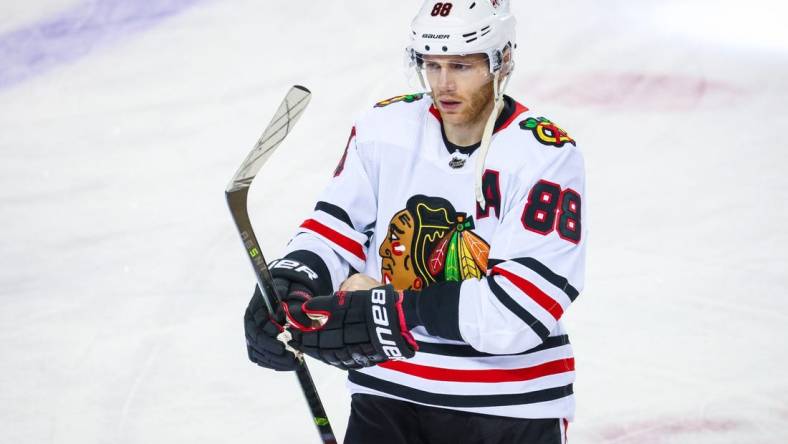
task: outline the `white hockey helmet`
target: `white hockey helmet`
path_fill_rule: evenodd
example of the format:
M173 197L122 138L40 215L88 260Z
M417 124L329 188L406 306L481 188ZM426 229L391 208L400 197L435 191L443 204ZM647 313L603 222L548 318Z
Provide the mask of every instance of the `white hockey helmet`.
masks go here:
M411 66L420 66L421 55L463 55L485 53L490 61L490 71L494 73L502 69L503 51L508 46L515 47L515 35L516 21L510 10L509 0L458 0L445 2L438 0L426 0L411 25L411 43L407 50Z

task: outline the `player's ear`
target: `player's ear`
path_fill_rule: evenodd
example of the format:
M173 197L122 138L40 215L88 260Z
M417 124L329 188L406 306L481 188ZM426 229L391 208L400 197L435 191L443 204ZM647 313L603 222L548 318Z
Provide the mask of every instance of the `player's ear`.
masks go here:
M502 58L503 58L501 77L504 78L512 72L512 55L511 46L507 45L504 50Z

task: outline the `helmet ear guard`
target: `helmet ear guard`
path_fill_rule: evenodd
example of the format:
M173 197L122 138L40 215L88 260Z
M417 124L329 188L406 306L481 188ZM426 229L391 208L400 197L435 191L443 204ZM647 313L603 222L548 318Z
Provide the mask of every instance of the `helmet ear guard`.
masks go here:
M513 72L515 64L513 51L516 46L510 42L501 50L496 52L495 56L497 59L497 67L494 71L491 67L491 72L500 71L502 76L508 76Z
M504 75L510 74L514 66L513 53L513 46L511 42L507 42L507 44L501 49L492 50L487 54L490 61L490 73L500 72ZM509 59L507 63L506 59L506 54L507 48L509 51ZM504 64L509 64L508 70L504 69L507 68Z

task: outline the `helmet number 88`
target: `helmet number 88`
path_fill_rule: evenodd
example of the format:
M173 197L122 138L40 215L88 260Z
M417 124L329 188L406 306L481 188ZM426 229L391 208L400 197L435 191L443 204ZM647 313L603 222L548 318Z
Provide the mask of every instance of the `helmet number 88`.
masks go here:
M431 16L439 16L445 17L449 15L453 6L453 3L447 3L439 2L434 5L434 7L431 12Z

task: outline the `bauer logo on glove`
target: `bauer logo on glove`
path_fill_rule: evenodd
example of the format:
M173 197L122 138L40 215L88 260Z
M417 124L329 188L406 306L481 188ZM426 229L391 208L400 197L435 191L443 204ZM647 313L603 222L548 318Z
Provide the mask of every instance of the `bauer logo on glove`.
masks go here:
M391 360L403 360L405 358L396 346L396 342L392 340L392 332L389 326L389 321L387 313L385 309L386 297L386 291L382 289L375 289L371 291L372 314L373 320L376 325L375 329L378 341L382 346L384 352ZM402 297L402 293L395 293Z

